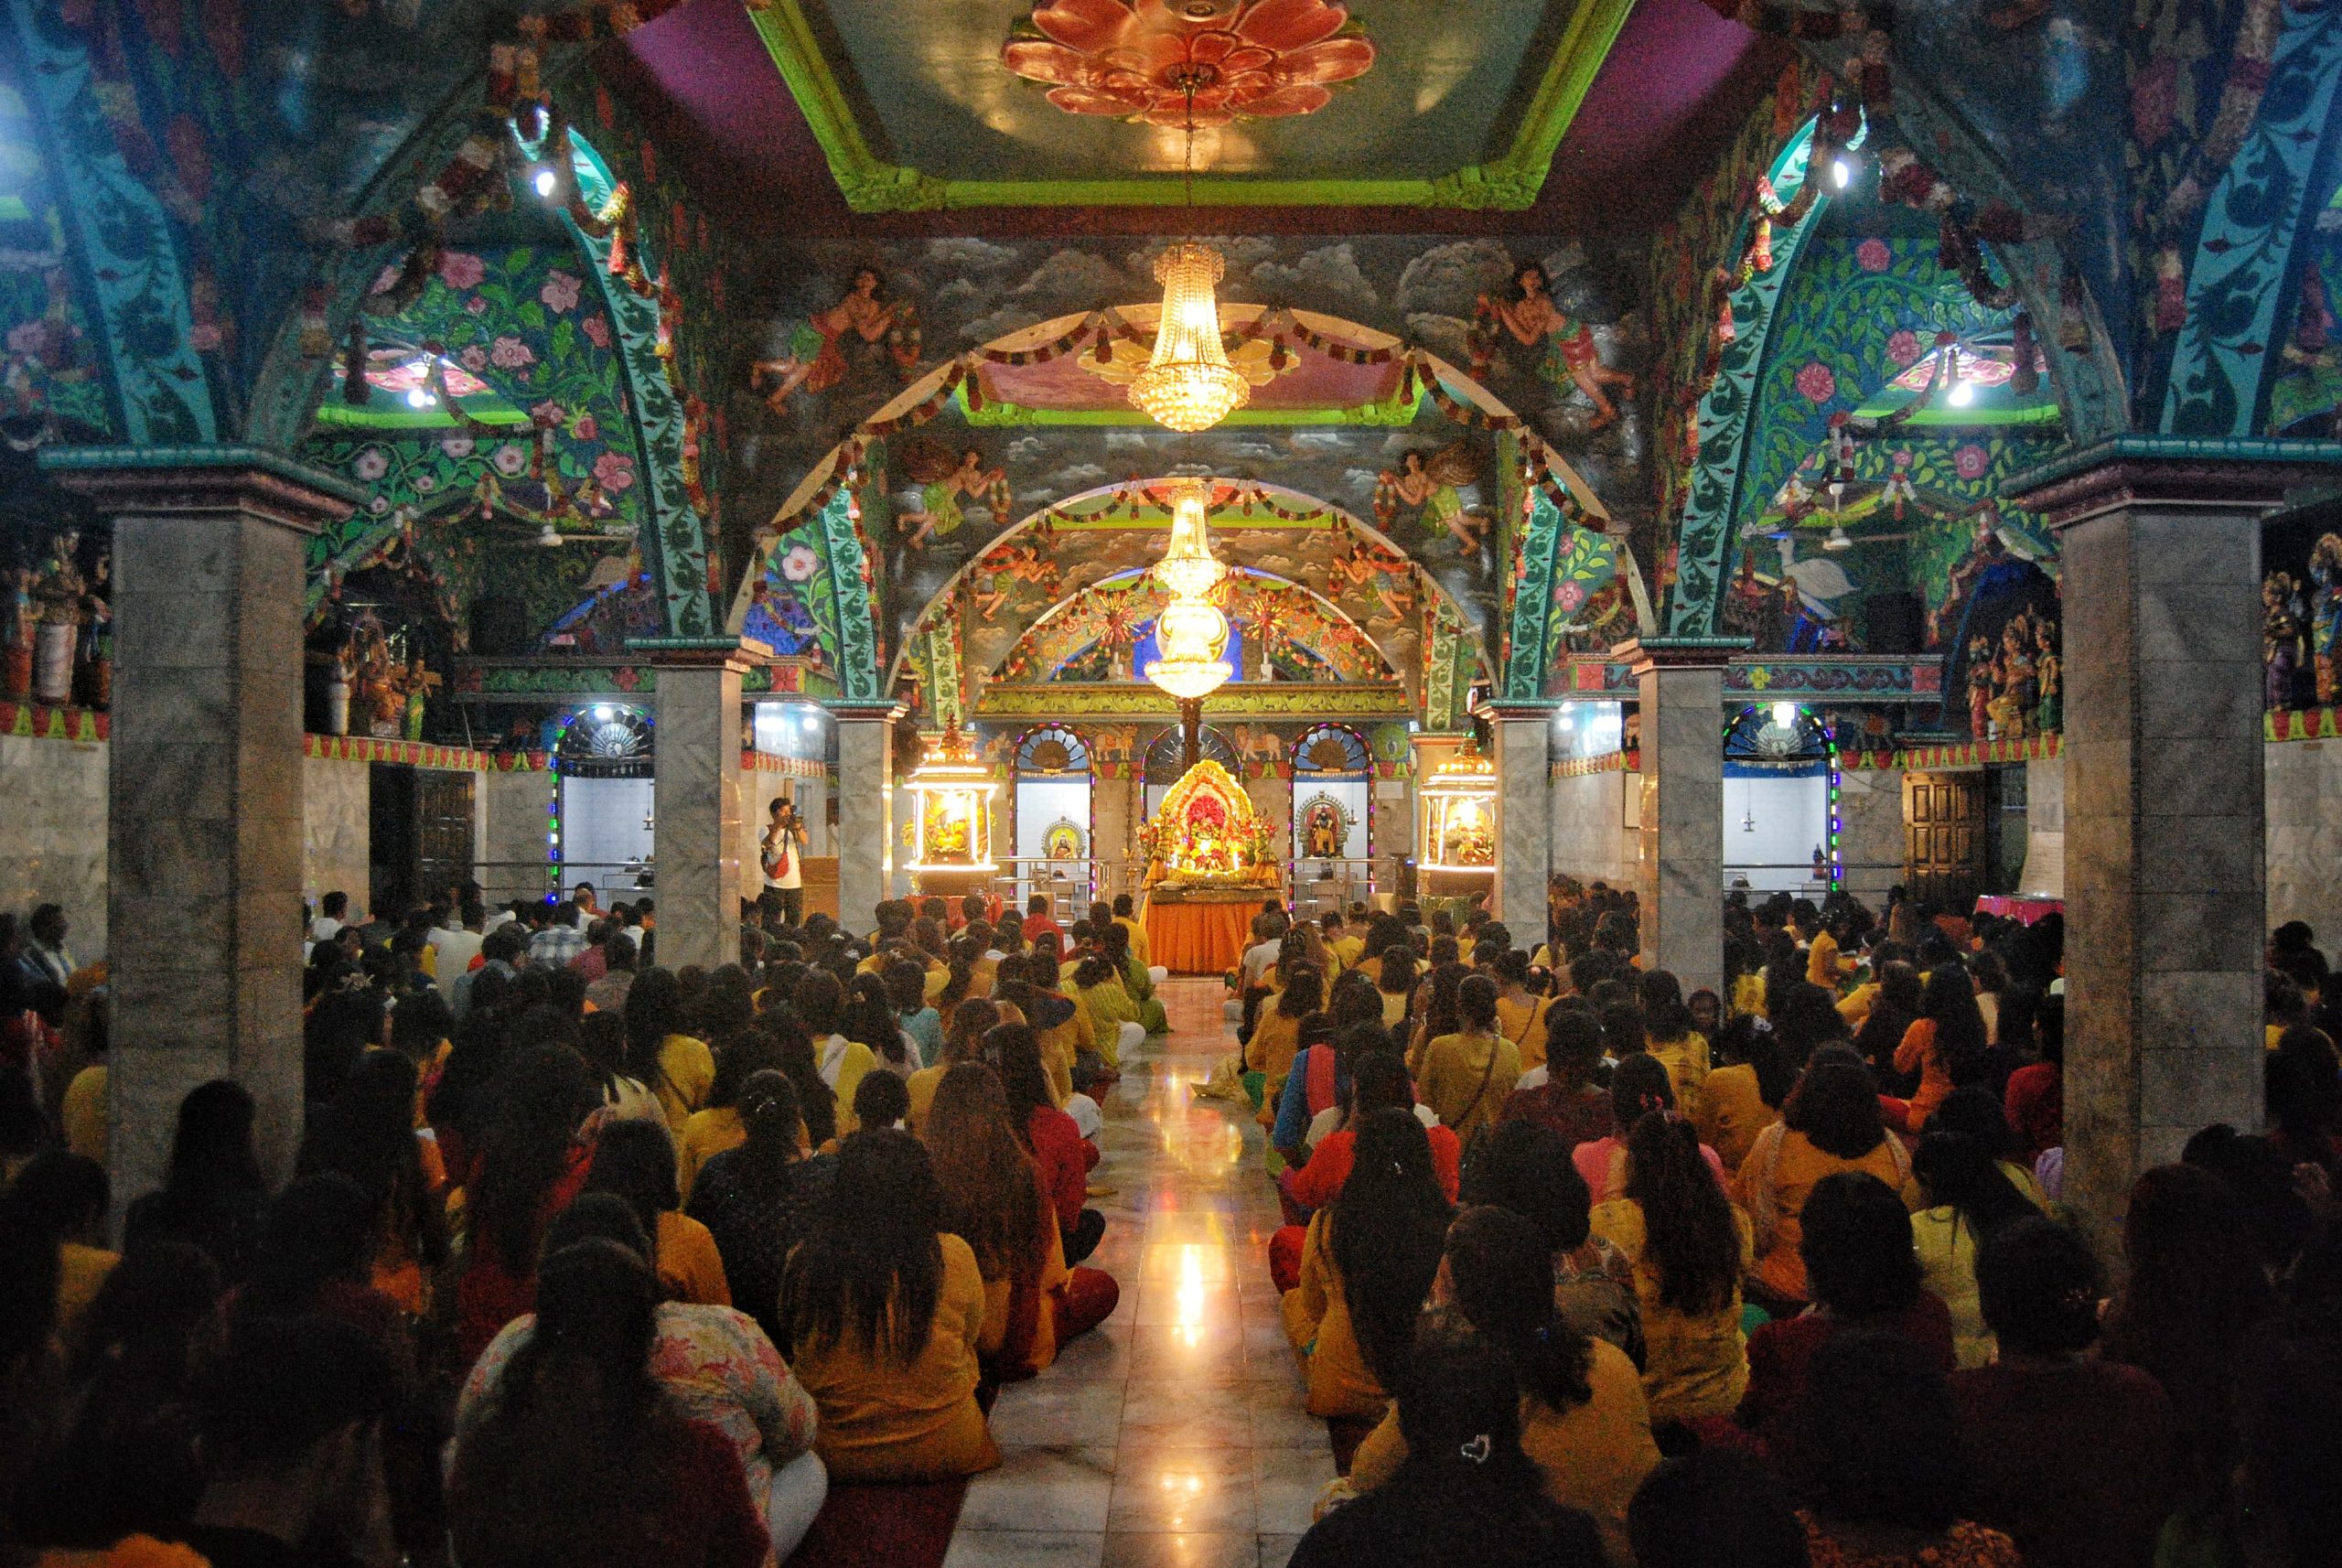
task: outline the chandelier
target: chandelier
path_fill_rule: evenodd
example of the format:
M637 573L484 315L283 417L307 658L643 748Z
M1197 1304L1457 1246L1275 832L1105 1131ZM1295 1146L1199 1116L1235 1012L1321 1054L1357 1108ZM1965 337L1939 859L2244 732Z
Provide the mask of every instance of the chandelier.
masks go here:
M1205 599L1176 596L1156 619L1157 658L1145 663L1143 672L1148 681L1180 702L1198 702L1230 680L1235 671L1225 657L1230 632L1226 615Z
M1229 569L1212 553L1207 511L1208 486L1190 483L1182 486L1175 502L1168 546L1151 575L1176 598L1199 598L1226 578Z
M1128 388L1129 401L1162 426L1188 435L1212 427L1249 401L1250 384L1229 362L1222 341L1214 286L1224 276L1225 258L1212 247L1187 238L1157 257L1154 273L1165 290L1151 360ZM1192 220L1194 157L1194 94L1197 85L1209 85L1209 75L1176 82L1187 90L1186 162L1187 205Z

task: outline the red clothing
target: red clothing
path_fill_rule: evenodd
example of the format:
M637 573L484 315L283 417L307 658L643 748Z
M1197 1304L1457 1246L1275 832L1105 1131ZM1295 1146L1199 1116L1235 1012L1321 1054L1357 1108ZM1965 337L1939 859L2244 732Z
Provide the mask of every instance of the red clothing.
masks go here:
M2004 1114L2028 1165L2046 1150L2063 1145L2061 1069L2055 1064L2044 1062L2020 1068L2009 1076L2004 1092Z
M1325 1208L1339 1194L1353 1165L1356 1132L1347 1128L1329 1134L1316 1145L1306 1165L1290 1174L1289 1193L1294 1201L1311 1210ZM1460 1180L1460 1144L1453 1131L1442 1125L1426 1129L1434 1173L1448 1203L1456 1202Z
M758 1568L768 1561L769 1536L748 1492L737 1447L718 1428L703 1421L679 1422L673 1441L659 1444L669 1451L652 1462L659 1472L652 1484L625 1488L625 1497L601 1499L607 1506L547 1509L519 1507L500 1493L505 1477L477 1475L478 1458L469 1443L459 1446L446 1488L454 1538L467 1568L516 1568L524 1563L557 1562L577 1568Z
M1026 1133L1044 1191L1050 1202L1062 1231L1070 1232L1080 1220L1087 1187L1086 1175L1098 1157L1097 1151L1082 1138L1073 1119L1064 1112L1045 1106L1035 1108L1028 1118Z
M2030 1568L2131 1568L2152 1560L2157 1534L2179 1487L2174 1414L2168 1399L2154 1377L2133 1367L2097 1359L2052 1366L2002 1363L1952 1372L1950 1386L1961 1411L1971 1466L1968 1512L1979 1522L2012 1535Z
M1913 1306L1902 1312L1875 1318L1843 1319L1818 1306L1796 1317L1765 1324L1747 1341L1749 1381L1736 1415L1739 1424L1778 1441L1802 1395L1811 1355L1837 1333L1850 1326L1901 1335L1918 1346L1939 1370L1949 1374L1956 1365L1951 1320L1943 1301L1924 1290Z
M1503 1101L1499 1121L1529 1120L1552 1129L1572 1147L1614 1135L1617 1130L1614 1104L1608 1092L1594 1085L1582 1085L1574 1089L1553 1080L1534 1089L1515 1090Z
M512 1271L495 1244L476 1231L457 1288L457 1348L462 1365L468 1368L506 1324L534 1310L534 1257L530 1257L525 1273ZM573 1144L567 1155L567 1164L540 1201L537 1233L573 1202L583 1189L591 1164L590 1151L582 1144Z
M1037 942L1043 936L1054 934L1058 939L1060 952L1065 951L1068 946L1063 929L1051 918L1046 914L1033 914L1026 917L1023 923L1023 933L1028 945Z

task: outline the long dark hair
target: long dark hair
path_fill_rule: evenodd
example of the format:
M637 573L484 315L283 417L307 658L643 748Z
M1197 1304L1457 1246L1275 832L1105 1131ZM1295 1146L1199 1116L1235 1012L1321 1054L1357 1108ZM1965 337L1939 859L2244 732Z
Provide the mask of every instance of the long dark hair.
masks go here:
M944 1227L969 1243L985 1277L1027 1279L1037 1274L1042 1263L1035 1247L1043 1219L1037 1172L1015 1123L998 1075L984 1062L960 1062L945 1070L920 1131L942 1199Z
M1918 970L1907 962L1897 960L1885 962L1878 970L1878 991L1854 1042L1856 1047L1875 1068L1891 1071L1893 1054L1910 1025L1920 1016L1925 995Z
M1322 1011L1324 998L1323 972L1313 964L1299 963L1293 968L1278 998L1276 1011L1281 1015L1296 1020Z
M1968 972L1956 962L1939 962L1926 979L1920 1016L1935 1023L1934 1048L1944 1062L1954 1086L1974 1083L1984 1078L1990 1037Z
M850 990L844 1014L843 1031L848 1038L868 1047L882 1060L899 1069L908 1062L908 1052L897 1012L891 1000L886 981L877 974L858 974Z
M625 1072L656 1094L669 1083L661 1059L661 1047L667 1036L683 1032L684 1006L680 981L674 972L661 965L641 970L628 987L624 1006L627 1040Z
M479 1171L472 1185L471 1224L474 1237L492 1246L510 1273L525 1277L536 1252L542 1200L562 1173L580 1123L595 1097L582 1061L572 1051L552 1047L523 1047L504 1063L490 1089L493 1109L484 1131Z
M1486 1346L1428 1346L1417 1354L1398 1395L1398 1421L1408 1455L1388 1489L1422 1518L1439 1520L1443 1552L1455 1563L1475 1564L1544 1564L1551 1568L1574 1568L1602 1561L1595 1532L1584 1514L1556 1506L1544 1497L1540 1473L1520 1447L1520 1380L1505 1355Z
M298 1165L303 1172L334 1171L351 1177L368 1194L379 1231L407 1240L422 1263L435 1267L447 1254L445 1205L434 1198L422 1165L420 1145L412 1126L416 1080L415 1063L396 1050L366 1053L349 1073L341 1094L308 1128Z
M1010 1119L1019 1142L1030 1150L1029 1122L1034 1113L1043 1109L1056 1109L1055 1098L1041 1059L1038 1034L1028 1025L999 1025L984 1036L984 1054L998 1071L1006 1100Z
M1940 1533L1955 1520L1966 1477L1957 1411L1947 1380L1913 1341L1900 1335L1856 1329L1832 1335L1811 1355L1804 1393L1793 1415L1788 1456L1808 1505L1831 1520Z
M1666 1112L1652 1111L1636 1120L1628 1135L1625 1195L1643 1209L1647 1257L1656 1263L1661 1303L1692 1316L1720 1310L1731 1302L1740 1273L1740 1241L1732 1209L1700 1153L1695 1130Z
M1445 1239L1445 1256L1456 1304L1476 1330L1508 1354L1518 1370L1523 1390L1557 1412L1591 1401L1590 1371L1594 1352L1588 1337L1559 1320L1554 1308L1552 1253L1540 1229L1526 1218L1499 1207L1481 1207L1465 1209L1454 1221Z
M834 1090L822 1077L811 1034L791 1005L782 1002L764 1014L765 1024L776 1044L778 1069L789 1078L795 1090L809 1141L817 1149L836 1135L837 1100Z
M1798 1075L1797 1069L1770 1031L1757 1027L1757 1020L1746 1015L1731 1018L1721 1026L1714 1043L1719 1062L1724 1065L1748 1065L1754 1069L1760 1099L1767 1107L1778 1110L1794 1088Z
M654 1266L659 1216L681 1206L674 1144L662 1121L636 1119L613 1122L604 1127L596 1147L584 1190L614 1194L626 1201L634 1211L652 1248Z
M783 1282L784 1314L792 1341L800 1350L812 1341L853 1342L876 1356L906 1367L919 1360L929 1340L942 1282L942 1201L928 1150L917 1138L897 1129L856 1131L842 1143L832 1192L809 1235L790 1258Z
M1931 1203L1953 1208L1956 1222L1968 1224L1981 1240L2010 1222L2039 1212L2002 1171L1992 1149L1968 1133L1941 1129L1931 1123L1913 1155L1913 1169Z
M1790 1131L1802 1133L1819 1149L1842 1160L1858 1160L1879 1147L1886 1136L1878 1104L1877 1091L1866 1069L1852 1062L1822 1061L1810 1065L1783 1109L1785 1123Z
M1922 1273L1913 1242L1908 1212L1894 1190L1875 1176L1858 1171L1840 1171L1816 1183L1802 1210L1799 1251L1813 1299L1841 1317L1878 1316L1908 1310L1922 1292Z
M1359 1117L1351 1173L1327 1216L1326 1234L1365 1363L1387 1390L1398 1381L1420 1311L1436 1271L1452 1210L1437 1184L1425 1130L1411 1111L1383 1106Z
M252 1142L257 1102L242 1085L225 1079L208 1080L188 1092L178 1107L165 1188L170 1192L196 1197L263 1194L267 1190Z

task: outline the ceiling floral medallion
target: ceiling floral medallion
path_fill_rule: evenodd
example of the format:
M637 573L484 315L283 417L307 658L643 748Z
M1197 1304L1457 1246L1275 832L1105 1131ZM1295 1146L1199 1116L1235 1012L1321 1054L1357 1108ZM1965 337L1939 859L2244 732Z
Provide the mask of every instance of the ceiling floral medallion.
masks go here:
M1337 0L1051 0L1037 7L1002 52L1003 64L1017 76L1052 85L1047 98L1058 108L1072 113L1118 117L1171 128L1223 126L1239 118L1292 117L1315 113L1331 101L1330 85L1363 76L1374 63L1376 48Z

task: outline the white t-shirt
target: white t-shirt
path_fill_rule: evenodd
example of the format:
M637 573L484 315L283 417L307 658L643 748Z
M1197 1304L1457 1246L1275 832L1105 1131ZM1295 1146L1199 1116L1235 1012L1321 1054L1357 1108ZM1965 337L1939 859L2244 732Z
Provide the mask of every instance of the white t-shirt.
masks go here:
M788 854L787 864L780 875L766 877L767 886L780 890L793 890L802 887L802 864L803 847L801 832L783 832L775 843L774 848L786 847ZM765 856L760 854L760 867Z
M452 929L434 928L428 934L428 941L435 953L435 972L438 984L443 988L451 984L456 977L467 972L473 958L480 952L483 940L482 934L459 929Z
M334 940L345 924L339 919L331 917L320 916L312 920L309 932L309 939L312 944Z
M1282 950L1282 940L1272 940L1257 944L1246 950L1240 963L1247 986L1257 986L1263 983L1262 978L1275 964Z

